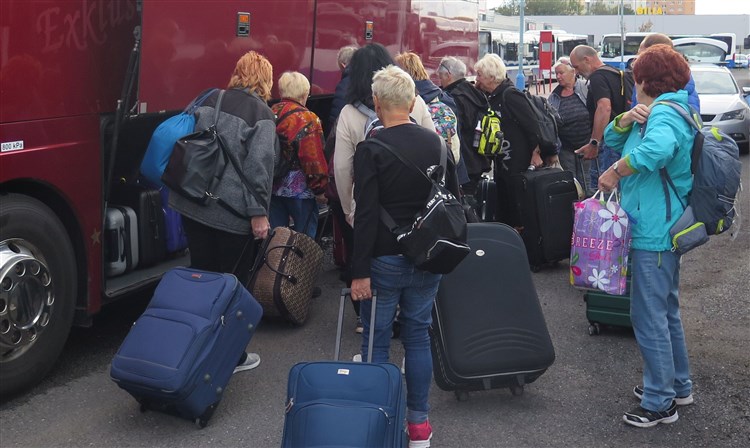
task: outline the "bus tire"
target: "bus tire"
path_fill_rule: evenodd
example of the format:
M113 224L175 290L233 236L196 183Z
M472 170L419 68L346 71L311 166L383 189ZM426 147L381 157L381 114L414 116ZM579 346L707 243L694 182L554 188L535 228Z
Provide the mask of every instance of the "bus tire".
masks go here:
M61 353L73 322L77 290L77 269L73 246L63 224L50 208L40 201L25 195L11 193L0 195L0 396L17 393L39 382L50 370Z

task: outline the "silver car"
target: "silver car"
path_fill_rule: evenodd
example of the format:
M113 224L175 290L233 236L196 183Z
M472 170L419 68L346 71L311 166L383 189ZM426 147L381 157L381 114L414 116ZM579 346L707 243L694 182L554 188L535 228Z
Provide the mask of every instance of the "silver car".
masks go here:
M750 107L743 97L750 92L750 88L740 88L729 69L714 65L692 65L691 70L695 83L696 90L700 99L700 111L704 126L715 126L733 138L737 143L741 152L747 153L750 148Z

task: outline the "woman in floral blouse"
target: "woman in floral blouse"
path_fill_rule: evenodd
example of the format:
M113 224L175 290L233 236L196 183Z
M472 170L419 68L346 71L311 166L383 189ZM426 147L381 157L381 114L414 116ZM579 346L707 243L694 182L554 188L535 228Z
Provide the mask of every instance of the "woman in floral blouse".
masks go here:
M318 204L325 204L327 200L324 194L328 179L328 169L323 150L324 146L323 131L319 117L305 107L310 90L310 84L305 76L297 72L285 72L279 80L279 93L283 100L271 107L277 118L276 132L279 138L281 150L281 169L274 179L270 209L270 219L271 227L288 226L290 216L294 222L296 229L314 238L317 231Z

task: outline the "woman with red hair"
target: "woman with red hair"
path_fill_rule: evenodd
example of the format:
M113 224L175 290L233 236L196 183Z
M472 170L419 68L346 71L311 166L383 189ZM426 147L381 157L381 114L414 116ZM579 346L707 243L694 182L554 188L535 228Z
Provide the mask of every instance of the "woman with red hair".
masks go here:
M691 404L693 400L687 349L680 315L678 299L680 256L673 251L669 231L683 212L692 184L690 165L694 133L689 123L665 101L675 103L689 112L687 91L683 90L690 77L690 69L682 55L666 45L655 45L642 53L634 64L633 70L638 106L616 117L607 127L604 136L607 145L621 153L621 158L599 177L599 189L609 192L619 185L622 195L621 205L628 212L632 233L630 257L632 261L631 320L644 364L642 384L634 387L633 392L640 401L640 406L624 414L623 419L627 424L639 427L650 427L662 423L673 423L678 419L677 406ZM665 190L661 170L665 170L675 185Z

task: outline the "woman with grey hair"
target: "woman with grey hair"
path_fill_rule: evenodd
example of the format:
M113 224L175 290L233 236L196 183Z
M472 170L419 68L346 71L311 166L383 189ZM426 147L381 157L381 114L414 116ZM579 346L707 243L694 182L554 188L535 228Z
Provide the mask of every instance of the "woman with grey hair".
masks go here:
M558 123L558 133L562 146L559 155L560 163L563 169L569 171L582 183L587 182L589 169L591 161L587 160L583 161L583 173L576 173L575 150L588 143L591 133L591 121L586 105L588 90L585 80L576 78L576 72L567 57L561 57L552 68L559 85L553 90L548 99L550 105L556 109L561 119ZM584 191L588 190L584 186Z
M501 58L495 54L488 54L475 64L477 87L488 95L489 107L501 116L501 127L505 139L510 145L503 155L495 160L494 173L498 193L497 216L499 221L517 228L522 226L521 217L515 199L511 195L510 175L525 172L531 165L537 168L546 164L551 165L559 161L554 149L542 151L539 145L538 132L539 125L535 114L526 98L512 83L506 76L506 67Z
M361 301L361 316L365 326L361 347L363 360L367 357L371 313L376 312L372 362L388 362L393 320L398 306L400 306L400 338L405 350L405 376L407 388L407 424L410 448L428 448L433 433L428 418L429 406L428 399L432 376L432 360L428 330L432 321L431 309L442 276L415 268L412 261L401 255L403 251L393 234L380 219L381 207L390 214L399 227L413 224L414 217L422 208L432 186L411 164L424 171L429 167L440 163L441 151L445 150L437 133L413 123L409 115L415 104L415 84L409 75L401 69L392 65L375 72L372 83L372 96L375 110L384 127L377 135L358 144L354 157L355 197L356 201L351 291L353 300ZM454 172L449 163L447 185L454 194L459 194ZM372 310L371 289L378 290L377 308ZM406 165L392 151L396 152L412 163ZM386 149L379 141L392 148Z
M469 180L463 180L461 186L467 203L475 205L474 198L476 187L481 178L482 174L490 170L489 159L478 153L473 146L474 133L480 114L487 110L487 100L484 94L465 78L466 72L466 65L458 58L450 56L441 59L437 72L440 83L444 91L452 97L457 107L455 111L458 121L458 132L460 144L460 160L465 166Z
M318 222L318 204L325 204L327 200L324 194L328 181L328 167L323 151L323 131L319 116L305 107L310 91L310 83L304 75L298 72L285 72L280 78L278 84L281 101L273 105L272 109L277 118L276 129L281 148L281 161L286 170L274 180L270 208L270 222L272 227L288 226L290 216L294 221L296 230L315 238Z

